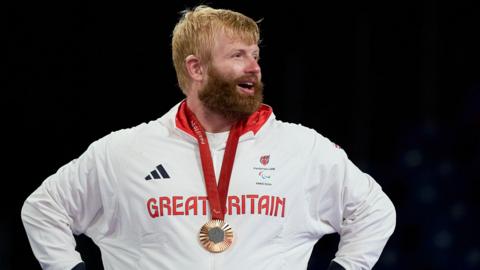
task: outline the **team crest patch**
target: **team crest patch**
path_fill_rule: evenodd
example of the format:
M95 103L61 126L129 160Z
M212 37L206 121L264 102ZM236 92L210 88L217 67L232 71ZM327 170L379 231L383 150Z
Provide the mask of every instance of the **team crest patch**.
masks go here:
M254 167L253 168L257 173L258 178L257 179L256 184L258 185L271 186L272 184L272 176L275 170L275 167L267 167L270 161L270 155L261 155L259 161L262 166Z
M265 156L261 156L260 159L260 163L264 166L268 165L270 157L270 155L263 155Z

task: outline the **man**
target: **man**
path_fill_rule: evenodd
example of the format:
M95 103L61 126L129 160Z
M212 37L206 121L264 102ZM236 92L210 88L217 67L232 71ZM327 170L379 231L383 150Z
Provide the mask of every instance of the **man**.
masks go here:
M173 31L172 49L179 85L187 98L158 120L129 129L114 132L95 142L77 159L62 167L29 196L22 210L22 218L34 253L44 269L85 269L80 256L75 250L74 234L87 234L100 248L105 269L305 269L314 245L324 234L338 232L341 237L338 251L328 269L372 269L395 226L395 212L392 203L373 179L362 172L349 161L344 151L313 130L276 120L269 106L262 104L261 70L259 64L259 28L253 20L237 12L200 6L193 10L185 12Z

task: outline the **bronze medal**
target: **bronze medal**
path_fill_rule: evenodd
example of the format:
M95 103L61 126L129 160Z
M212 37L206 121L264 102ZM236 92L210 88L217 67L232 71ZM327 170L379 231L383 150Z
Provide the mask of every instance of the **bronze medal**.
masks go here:
M226 200L236 152L240 135L242 132L244 123L238 120L231 129L227 141L218 183L217 186L214 168L207 137L205 131L196 117L186 106L184 101L179 110L184 112L186 117L190 132L197 140L199 148L201 162L209 206L211 211L211 220L201 227L199 234L199 240L203 247L210 252L215 253L223 252L233 243L234 237L233 230L224 220L226 209Z
M217 220L215 219L208 222L201 227L199 235L199 239L203 247L210 252L215 253L219 253L225 250L233 243L234 237L233 231L229 224L222 220Z

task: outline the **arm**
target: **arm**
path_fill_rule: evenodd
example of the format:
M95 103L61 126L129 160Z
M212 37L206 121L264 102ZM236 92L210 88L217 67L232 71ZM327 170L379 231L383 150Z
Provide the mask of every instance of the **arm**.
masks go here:
M345 154L344 159L345 163L343 185L340 191L340 208L342 215L342 221L336 226L339 226L340 241L338 250L334 260L347 269L371 269L377 261L387 241L393 232L395 227L396 219L395 209L391 201L376 182L373 178L361 171L347 159Z
M106 173L105 148L104 140L100 140L91 145L86 152L76 159L62 167L53 175L47 178L26 200L23 206L21 216L31 246L34 254L39 261L43 269L72 269L82 261L80 255L75 249L76 244L73 234L87 233L91 230L97 232L105 230L106 221L111 217L114 208L112 204L113 192L112 185L107 181L114 178Z
M321 151L318 171L320 179L312 188L315 195L314 204L315 218L319 234L338 232L340 236L340 243L334 259L329 269L336 269L359 270L371 269L377 261L387 241L394 230L396 219L395 208L390 200L373 178L359 170L348 158L343 150L336 147L329 141L322 137L321 147L316 149Z

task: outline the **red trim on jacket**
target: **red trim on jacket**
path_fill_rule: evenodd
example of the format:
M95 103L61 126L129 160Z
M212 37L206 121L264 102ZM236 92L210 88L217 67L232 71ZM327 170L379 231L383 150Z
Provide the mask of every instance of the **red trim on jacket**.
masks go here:
M242 131L240 135L242 135L250 131L251 131L255 134L257 133L270 116L272 113L272 108L265 104L261 104L258 110L251 114L244 122L244 126ZM195 137L194 131L191 129L186 116L186 110L190 110L187 106L186 99L179 105L175 121L177 127L183 131Z

